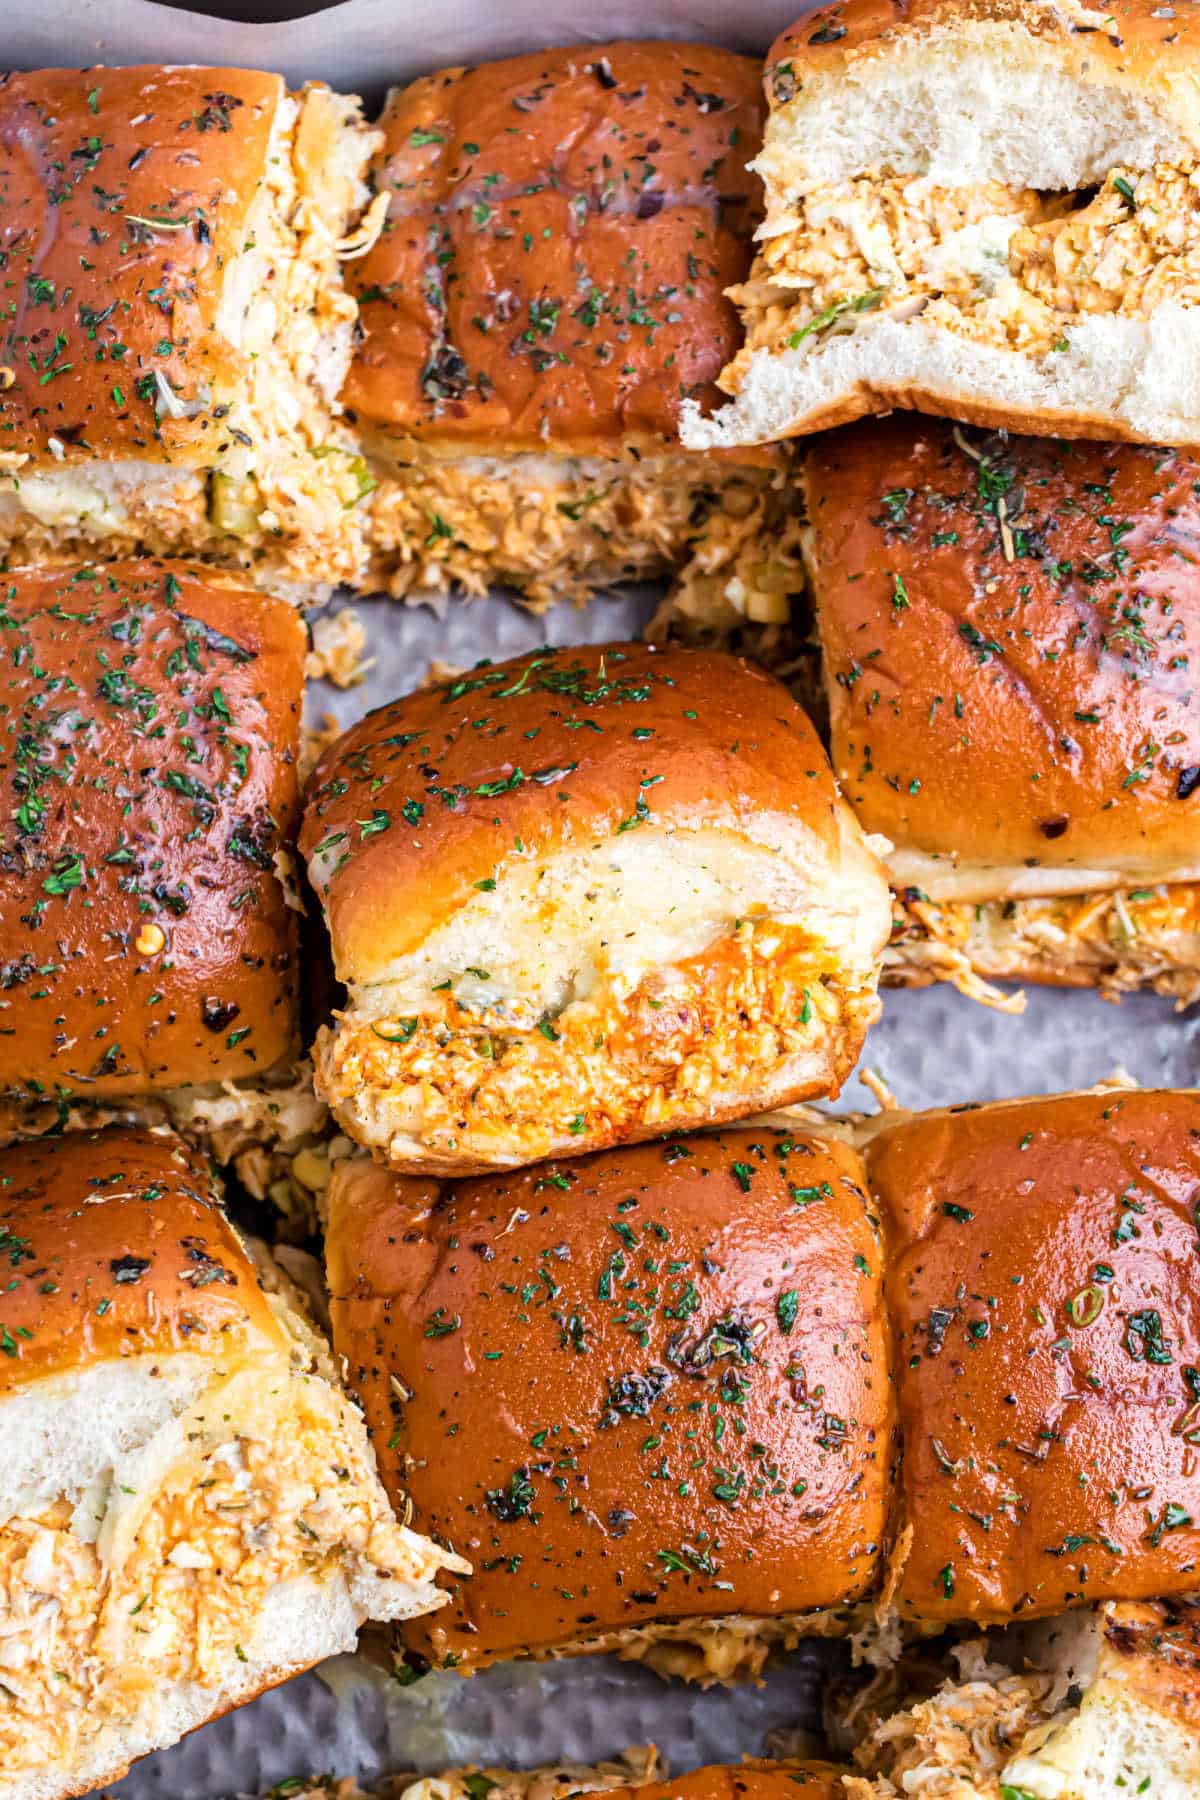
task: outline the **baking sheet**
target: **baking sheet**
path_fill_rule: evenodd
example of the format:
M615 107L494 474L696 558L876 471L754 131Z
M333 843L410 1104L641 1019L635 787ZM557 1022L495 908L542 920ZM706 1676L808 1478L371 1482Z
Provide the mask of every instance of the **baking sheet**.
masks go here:
M772 1730L817 1723L820 1682L845 1651L814 1644L770 1670L762 1688L698 1694L606 1657L495 1669L467 1681L441 1674L402 1690L354 1658L342 1658L199 1731L173 1750L148 1758L112 1792L123 1800L222 1800L316 1771L371 1778L398 1768L438 1769L464 1760L527 1765L560 1758L593 1761L632 1743L656 1741L674 1769L760 1752ZM286 26L229 24L140 0L68 0L51 10L0 0L0 62L18 66L105 61L212 61L280 69L294 82L316 76L375 98L387 83L442 64L539 47L550 31L556 42L664 34L760 49L803 8L794 0L622 0L599 15L582 0L562 0L549 27L541 0L352 0ZM1129 998L1118 1009L1087 993L1032 991L1023 1018L999 1015L939 988L888 994L884 1018L870 1035L864 1060L908 1106L925 1106L1089 1085L1120 1067L1146 1085L1183 1085L1200 1081L1200 1009L1181 1017L1152 995ZM656 593L645 588L600 598L584 611L559 606L537 619L501 597L434 609L355 600L368 628L375 665L365 683L347 692L314 683L309 714L348 721L421 681L433 659L463 667L549 643L600 642L634 634L653 612ZM872 1098L854 1077L839 1105L867 1109Z

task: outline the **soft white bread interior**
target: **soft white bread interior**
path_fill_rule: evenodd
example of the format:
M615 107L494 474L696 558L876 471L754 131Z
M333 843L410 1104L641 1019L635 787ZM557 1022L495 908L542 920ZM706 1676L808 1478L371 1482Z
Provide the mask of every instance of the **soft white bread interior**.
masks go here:
M300 847L330 926L333 955L349 1004L314 1046L315 1086L347 1133L400 1170L465 1175L718 1122L841 1086L877 1013L876 982L891 911L879 864L836 788L811 723L782 687L734 657L630 645L541 653L408 696L361 721L325 754L310 783Z
M757 168L766 186L767 210L754 271L739 291L747 343L721 377L736 401L707 420L686 403L680 435L692 449L765 442L902 405L1026 431L1184 443L1200 441L1200 202L1194 173L1200 156L1200 39L1193 22L1139 0L1111 14L1071 3L917 0L901 21L869 0L853 0L800 21L773 49L767 73L772 109Z

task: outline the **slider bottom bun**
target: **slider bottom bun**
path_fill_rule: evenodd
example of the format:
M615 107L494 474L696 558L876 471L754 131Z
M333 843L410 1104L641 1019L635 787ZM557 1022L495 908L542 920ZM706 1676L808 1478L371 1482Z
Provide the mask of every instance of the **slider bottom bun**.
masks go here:
M836 316L857 328L823 339L811 336L792 348L754 350L740 371L736 399L707 419L690 399L681 404L681 439L692 450L732 449L830 429L864 416L902 408L1021 433L1154 443L1195 443L1200 437L1200 390L1183 372L1197 361L1198 322L1195 309L1172 302L1161 305L1147 318L1084 316L1065 325L1060 338L1067 348L1032 354L976 340L919 318L877 318L856 312L852 294Z
M993 1003L998 998L988 984L999 981L1096 988L1109 999L1144 987L1176 1000L1180 1010L1200 1000L1200 884L1186 882L1131 890L979 903L932 901L901 892L896 898L892 937L883 962L886 985L921 986L948 980L969 997Z
M828 1706L831 1737L849 1749L860 1775L845 1782L849 1800L890 1800L890 1796L918 1794L925 1800L1125 1800L1140 1793L1161 1800L1190 1800L1200 1789L1200 1608L1193 1603L1107 1603L1095 1609L959 1642L947 1653L957 1672L943 1680L945 1654L931 1660L928 1648L903 1657L857 1694L836 1689Z
M744 542L761 534L772 498L780 499L784 474L779 464L752 464L660 452L611 456L545 453L438 455L412 441L375 464L378 482L369 504L370 580L393 596L418 602L452 588L480 596L496 585L514 588L537 608L623 581L657 578L685 564L697 551L710 563L731 561ZM786 597L765 586L753 599L754 612L785 617Z

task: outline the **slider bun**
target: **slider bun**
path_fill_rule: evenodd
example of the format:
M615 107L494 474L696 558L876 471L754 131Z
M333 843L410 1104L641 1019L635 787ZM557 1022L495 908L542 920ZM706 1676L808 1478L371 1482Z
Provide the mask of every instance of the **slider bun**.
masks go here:
M768 60L767 89L772 108L757 168L768 194L763 239L790 229L789 212L797 196L821 186L886 175L927 179L945 190L988 182L1049 194L1098 188L1112 170L1190 169L1200 148L1200 26L1187 8L1133 0L1111 13L1069 0L914 0L900 15L886 0L851 0L804 17L775 44ZM744 356L726 378L736 402L707 420L692 400L683 405L682 441L696 450L750 444L827 429L868 413L906 407L1030 433L1194 444L1200 440L1200 311L1169 296L1140 311L1087 310L1062 315L1061 338L1041 348L974 335L901 306L889 317L887 295L877 309L845 319L854 329ZM979 265L990 280L1002 270Z
M350 989L350 1008L317 1045L318 1084L349 1131L403 1169L465 1172L752 1112L836 1087L850 1070L876 1006L874 980L890 921L885 882L836 788L812 726L784 687L734 657L625 645L543 652L427 688L368 715L324 754L308 788L300 845L329 924L337 973Z
M809 521L805 550L823 646L834 768L863 829L887 837L892 882L938 899L983 900L1200 878L1200 717L1193 692L1199 659L1200 465L1184 452L985 436L932 421L891 419L818 440L805 457L802 479Z
M245 592L210 572L148 560L10 572L3 591L6 655L0 674L0 776L6 796L0 817L0 1091L26 1097L103 1099L267 1072L297 1046L295 927L276 868L295 826L298 796L297 757L306 637L302 619L284 602Z
M5 452L49 458L49 439L57 438L66 460L211 461L218 433L211 406L244 377L243 361L216 325L227 271L242 249L249 210L264 177L273 122L287 91L279 75L227 68L137 67L7 71L0 88L4 135L0 172L11 311L7 309L3 357L15 378L0 395L0 444ZM177 394L180 412L157 419L154 397L140 398L136 384L158 372ZM130 349L119 363L106 353L118 341Z
M169 1132L118 1128L46 1138L10 1148L0 1156L0 1248L6 1275L0 1366L0 1555L6 1586L5 1706L0 1723L5 1800L66 1800L116 1779L136 1759L331 1654L351 1650L364 1617L396 1618L439 1602L432 1578L446 1556L392 1519L358 1413L325 1376L326 1353L289 1305L282 1282L268 1298L245 1247L224 1217L205 1161ZM251 1552L241 1532L263 1525Z
M890 1249L887 1288L904 1448L892 1587L901 1618L932 1630L957 1620L999 1625L1109 1598L1130 1601L1195 1592L1200 1554L1200 1470L1191 1444L1197 1398L1186 1375L1200 1343L1200 1292L1195 1281L1196 1196L1200 1189L1200 1094L1141 1091L1069 1095L921 1115L883 1126L866 1149L871 1192L886 1218Z
M891 1479L891 1397L880 1294L882 1250L854 1150L836 1141L763 1127L704 1134L445 1186L391 1175L366 1159L337 1164L330 1186L326 1252L335 1348L362 1403L389 1492L412 1501L414 1526L451 1544L475 1565L432 1626L405 1625L403 1645L434 1663L471 1668L499 1659L615 1648L641 1656L665 1626L678 1671L696 1672L680 1655L730 1618L740 1632L833 1630L873 1584L879 1567Z
M744 165L760 144L762 105L758 64L714 47L655 42L554 49L427 76L391 96L382 121L386 136L375 185L393 194L388 226L371 252L353 266L365 334L343 396L359 418L389 433L462 449L611 452L674 438L681 392L712 398L715 375L737 345L737 317L722 291L748 268L756 184Z
M798 1793L802 1800L842 1800L845 1793L839 1770L825 1762L785 1762L749 1759L737 1765L710 1765L667 1780L604 1791L618 1800L683 1800L797 1800Z

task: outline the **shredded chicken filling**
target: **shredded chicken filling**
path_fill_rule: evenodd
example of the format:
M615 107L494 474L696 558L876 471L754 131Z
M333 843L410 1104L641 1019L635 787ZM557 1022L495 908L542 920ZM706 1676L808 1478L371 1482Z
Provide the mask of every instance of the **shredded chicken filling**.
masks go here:
M1043 194L990 182L946 189L923 177L876 175L812 187L768 218L750 279L730 292L743 311L747 341L720 378L727 391L736 392L753 352L802 349L882 315L923 319L985 344L1039 355L1068 348L1067 332L1083 318L1108 314L1143 320L1165 301L1191 305L1200 300L1200 170L1159 165L1143 173L1114 167L1095 193Z
M737 542L759 514L779 474L769 468L741 467L688 456L589 458L546 456L423 458L415 448L382 478L371 503L372 577L395 597L418 601L451 585L478 596L497 584L512 585L539 606L621 579L650 579L670 571L686 559L698 541L707 543L715 559L725 541Z
M470 1010L452 995L436 996L441 1006L411 1017L368 1016L357 1007L317 1043L318 1086L342 1118L355 1114L372 1140L406 1130L439 1151L511 1140L515 1125L523 1132L522 1152L653 1125L691 1108L702 1111L714 1095L743 1096L770 1080L789 1059L811 1057L824 1047L842 1021L874 1011L871 988L849 988L836 976L836 957L803 927L750 920L700 954L631 982L603 973L587 996L530 1025L492 1005Z
M885 978L934 971L939 957L962 958L965 968L985 977L1029 977L1030 965L1044 964L1048 973L1092 981L1114 994L1147 985L1189 1004L1200 998L1200 883L1180 883L1133 890L991 902L934 902L911 895L897 898L891 943L885 957Z
M69 1499L61 1498L33 1517L11 1518L0 1530L0 1765L8 1775L48 1766L106 1726L138 1716L165 1682L192 1681L219 1688L249 1656L259 1614L269 1589L298 1577L321 1578L357 1559L403 1569L410 1560L360 1452L330 1432L328 1421L290 1410L271 1436L228 1436L171 1471L136 1523L131 1542L115 1555L104 1536L85 1542Z

